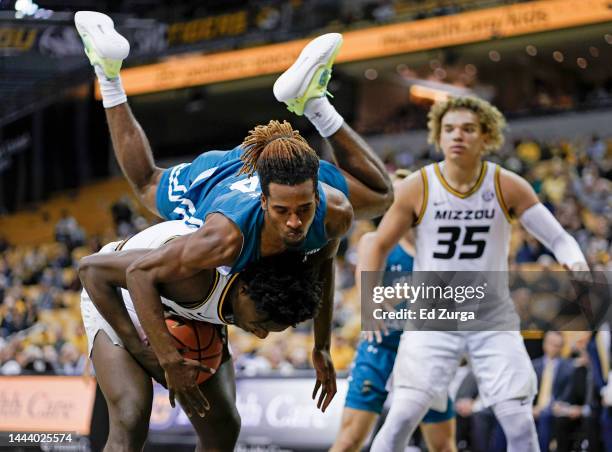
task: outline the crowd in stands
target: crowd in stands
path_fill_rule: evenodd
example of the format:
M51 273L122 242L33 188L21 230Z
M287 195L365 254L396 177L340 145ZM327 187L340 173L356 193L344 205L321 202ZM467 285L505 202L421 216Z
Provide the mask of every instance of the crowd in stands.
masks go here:
M134 214L128 198L122 198L111 207L115 228L103 237L95 235L88 238L85 232L68 210L63 209L54 228L55 242L33 246L12 246L6 237L0 238L0 344L0 375L38 374L81 375L86 369L88 360L86 356L87 341L81 319L79 306L81 286L77 273L78 260L99 250L103 244L119 237L127 237L148 226L144 219Z
M105 242L130 235L146 227L147 221L136 215L127 198L118 201L111 209L115 227L107 236L88 236L68 211L63 212L55 227L55 242L28 247L11 245L9 237L0 238L0 375L37 374L75 375L90 371L86 355L86 339L79 313L80 288L76 267L80 258L98 250ZM612 140L595 136L583 140L546 143L518 141L504 151L486 157L522 175L530 182L545 204L580 244L592 269L612 271ZM529 347L538 375L540 392L534 406L540 436L561 445L582 438L597 438L585 425L601 412L601 398L596 390L607 376L603 369L596 369L586 347L594 342L589 333L582 333L577 338L548 332L542 348L541 334L535 339L536 347ZM298 370L311 369L312 325L307 321L293 329L271 335L264 341L235 328L229 329L237 375L248 376L275 373L288 376ZM360 335L360 310L354 275L357 242L362 235L375 227L369 222L358 222L341 248L337 261L337 269L332 354L336 368L341 372L348 370ZM488 410L477 410L477 392L465 377L458 391L459 439L474 450L490 450L491 444L503 440ZM511 265L536 265L542 268L552 263L551 254L522 230L520 226L514 225L511 243ZM439 158L439 154L432 152L416 158L398 153L386 160L390 172L402 165L398 162L411 161L412 170ZM519 310L529 311L530 292L518 289L513 294ZM550 386L550 368L546 365L551 360L558 364L554 373L564 374ZM534 329L546 329L546 321L542 320Z

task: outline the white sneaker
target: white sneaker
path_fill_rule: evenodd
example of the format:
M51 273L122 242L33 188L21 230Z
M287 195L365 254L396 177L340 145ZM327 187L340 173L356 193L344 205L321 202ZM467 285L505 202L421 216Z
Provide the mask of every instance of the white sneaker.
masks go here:
M78 11L74 17L75 26L84 44L85 52L92 66L99 66L109 80L117 77L123 60L128 56L130 48L128 41L114 29L114 23L111 18L104 14L91 11Z
M339 51L343 41L342 35L338 33L330 33L318 37L308 43L292 66L279 76L274 85L273 90L276 99L287 104L289 110L301 116L308 100L321 97L328 94L327 85L331 77L332 67L335 58Z

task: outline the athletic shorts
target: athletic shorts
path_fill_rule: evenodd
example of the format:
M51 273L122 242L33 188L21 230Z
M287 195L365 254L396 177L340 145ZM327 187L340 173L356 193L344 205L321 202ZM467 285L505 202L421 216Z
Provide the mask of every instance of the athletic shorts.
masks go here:
M391 375L398 350L391 347L377 344L362 340L358 347L349 378L349 385L345 405L348 408L371 412L378 414L382 412L384 404L388 395L387 383ZM442 411L430 409L427 413L422 422L427 423L439 423L452 419L455 415L454 404L451 398L447 397L446 409Z
M466 356L478 383L479 395L485 408L506 400L518 399L530 404L536 392L536 377L520 333L516 331L445 332L441 331L405 331L402 336L398 351L398 363L393 372L393 386L414 389L438 397L447 393L448 387L456 372L462 358Z

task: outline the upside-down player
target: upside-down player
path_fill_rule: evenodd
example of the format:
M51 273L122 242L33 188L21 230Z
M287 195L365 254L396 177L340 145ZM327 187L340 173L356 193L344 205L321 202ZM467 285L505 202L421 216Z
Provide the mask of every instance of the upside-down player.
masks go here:
M407 230L414 227L416 254L413 271L507 271L511 218L518 218L523 227L554 253L557 260L572 270L587 270L586 261L577 243L539 201L533 189L522 177L483 160L485 152L497 150L503 142L504 118L497 109L485 101L476 98L464 97L436 103L429 113L429 139L445 154L443 163L428 165L398 184L394 203L381 222L374 240L368 242L360 267L367 271L383 270L386 256ZM394 390L389 415L374 441L372 451L387 452L402 450L435 398L445 394L462 356L466 353L478 381L481 397L486 406L491 406L506 435L509 452L539 451L531 404L535 391L535 376L519 331L405 331L401 339L393 377ZM473 212L485 212L477 218Z
M156 166L145 134L131 113L119 74L122 61L129 54L129 43L114 30L114 24L108 16L93 12L77 12L75 23L97 75L116 157L124 173L145 206L164 219L182 219L199 229L192 234L177 239L162 249L153 251L130 266L127 281L132 299L160 300L157 284L183 279L201 270L229 266L232 272L238 271L261 256L269 256L291 248L313 255L312 260L320 262L319 280L324 282L323 305L315 321L315 342L312 357L317 374L314 395L322 388L318 404L324 411L336 392L335 372L329 355L333 293L333 260L339 241L351 224L353 213L358 217L379 217L389 205L393 197L390 180L382 163L330 104L325 95L333 61L342 43L341 34L330 34L319 37L307 45L297 60L275 83L274 92L277 99L286 103L291 111L308 117L323 137L329 137L335 149L335 159L343 174L335 166L319 161L317 155L302 137L286 123L271 122L268 126L257 126L240 146L230 151L207 151L192 162L164 170ZM152 347L163 366L172 364L167 357L174 356L169 333L150 338ZM140 318L144 329L160 330L165 323L158 313ZM172 386L174 378L170 377L167 385Z

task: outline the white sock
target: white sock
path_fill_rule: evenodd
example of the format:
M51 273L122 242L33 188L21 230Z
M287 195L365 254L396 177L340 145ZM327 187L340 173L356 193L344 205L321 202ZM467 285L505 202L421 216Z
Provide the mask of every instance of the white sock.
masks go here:
M326 95L319 98L309 100L305 107L304 114L316 128L322 137L326 138L337 132L344 122L343 118L330 103Z
M104 108L110 108L121 104L127 102L127 97L123 88L120 76L109 80L105 75L102 69L98 66L94 66L94 68L99 84Z

